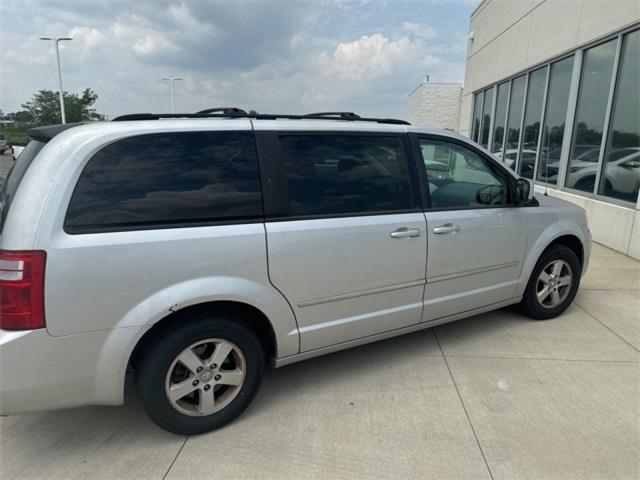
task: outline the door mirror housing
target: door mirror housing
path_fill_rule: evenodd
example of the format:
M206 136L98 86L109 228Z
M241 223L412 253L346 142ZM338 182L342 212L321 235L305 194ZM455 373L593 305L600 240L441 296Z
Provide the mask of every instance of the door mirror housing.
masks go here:
M534 189L531 181L523 178L518 178L515 183L515 203L518 205L526 204L530 202L533 198Z

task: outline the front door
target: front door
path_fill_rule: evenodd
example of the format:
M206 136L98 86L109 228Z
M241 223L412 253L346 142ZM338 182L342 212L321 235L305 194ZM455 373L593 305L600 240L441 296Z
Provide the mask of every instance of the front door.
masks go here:
M418 140L425 169L430 207L425 213L427 224L429 252L428 253L423 321L429 321L505 301L513 297L521 272L527 241L527 218L524 209L511 206L509 176L491 159L453 140L422 137Z
M269 268L271 282L289 301L295 313L300 331L301 351L308 351L416 324L421 321L426 255L426 224L409 173L407 158L400 134L291 133L273 133L277 138L277 148L271 148L278 160L273 168L280 179L269 179L279 185L280 211L269 213L266 225Z

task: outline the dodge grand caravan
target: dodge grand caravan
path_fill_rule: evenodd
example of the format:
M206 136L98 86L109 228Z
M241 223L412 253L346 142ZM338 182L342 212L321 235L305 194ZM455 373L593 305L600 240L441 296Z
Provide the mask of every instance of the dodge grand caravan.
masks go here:
M543 195L534 198L532 186L474 143L454 132L417 128L399 120L362 118L352 113L325 113L302 116L250 114L238 109L213 109L194 114L133 114L107 122L32 128L31 140L6 180L2 195L0 253L0 415L86 405L117 405L123 402L126 371L133 373L141 401L152 420L170 432L190 434L225 426L247 408L258 391L266 365L281 366L334 351L419 330L513 304L536 320L560 315L573 300L589 259L591 238L583 209Z

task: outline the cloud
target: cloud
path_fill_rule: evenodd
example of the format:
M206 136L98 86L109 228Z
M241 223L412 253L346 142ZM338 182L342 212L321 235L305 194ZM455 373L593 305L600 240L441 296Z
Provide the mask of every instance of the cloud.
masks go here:
M168 85L160 80L163 76L178 74L185 79L176 88L176 104L184 112L219 105L235 105L262 111L299 113L314 110L341 109L356 110L370 115L403 116L406 110L407 95L428 72L434 81L462 81L470 6L438 0L353 1L343 0L298 1L294 0L183 1L161 0L110 0L95 3L84 0L2 0L2 17L14 19L0 30L0 63L0 106L1 110L15 109L40 88L56 88L55 61L50 46L36 39L41 35L67 34L75 39L67 43L61 53L65 88L72 92L89 86L99 94L98 110L111 115L135 111L165 111L169 108Z

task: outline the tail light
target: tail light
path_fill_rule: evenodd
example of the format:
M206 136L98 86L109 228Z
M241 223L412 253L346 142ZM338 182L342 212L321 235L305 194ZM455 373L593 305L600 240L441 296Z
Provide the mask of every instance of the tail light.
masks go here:
M7 330L31 330L45 327L44 296L44 280L46 257L46 251L10 251L0 250L0 329Z

